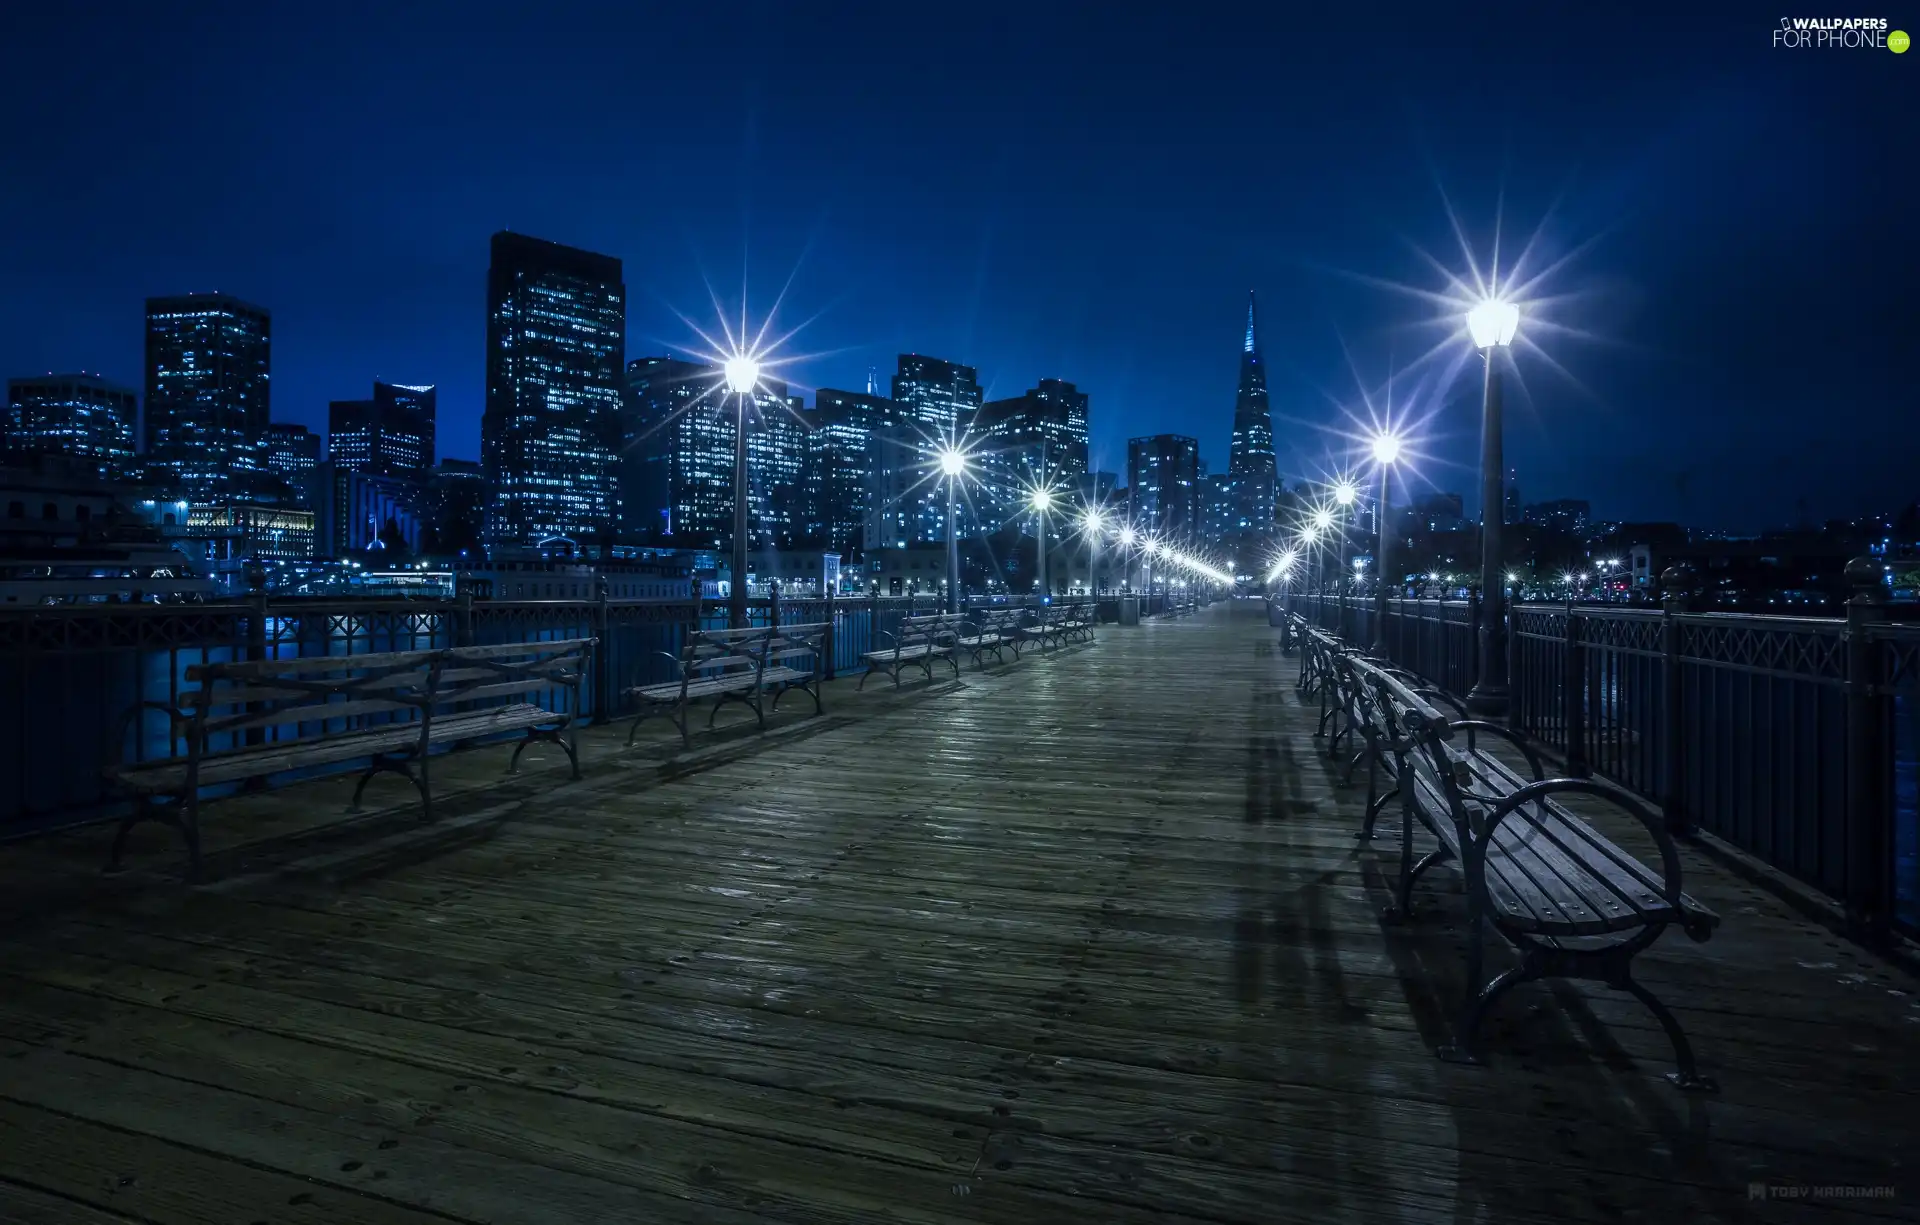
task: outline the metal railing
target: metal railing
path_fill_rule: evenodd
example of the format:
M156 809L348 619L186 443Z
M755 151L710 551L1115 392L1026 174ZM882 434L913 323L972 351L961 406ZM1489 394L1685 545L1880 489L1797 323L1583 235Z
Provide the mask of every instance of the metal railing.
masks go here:
M112 815L118 802L101 787L102 764L171 757L179 748L162 718L122 724L122 715L144 701L178 708L195 664L327 656L594 637L599 640L579 700L590 721L606 721L637 713L628 688L677 679L672 661L690 627L724 628L729 614L724 602L666 599L519 600L270 598L257 596L226 603L51 606L0 611L0 715L0 841ZM845 596L786 599L776 595L749 601L749 618L754 625L832 622L823 664L828 678L859 669L861 656L882 646L904 616L941 611L936 596ZM1106 623L1116 619L1113 598L1096 602L1096 615ZM1007 602L981 598L969 606L1005 606ZM1055 606L1088 602L1058 597Z
M1863 597L1850 603L1847 618L1797 618L1694 612L1679 598L1658 609L1576 604L1511 606L1507 626L1510 726L1560 754L1572 774L1599 773L1660 804L1675 831L1704 830L1843 903L1852 921L1870 938L1891 929L1920 936L1920 610ZM1463 697L1478 680L1478 601L1388 600L1383 640L1388 658ZM1293 595L1286 603L1308 621L1368 650L1375 641L1372 597Z

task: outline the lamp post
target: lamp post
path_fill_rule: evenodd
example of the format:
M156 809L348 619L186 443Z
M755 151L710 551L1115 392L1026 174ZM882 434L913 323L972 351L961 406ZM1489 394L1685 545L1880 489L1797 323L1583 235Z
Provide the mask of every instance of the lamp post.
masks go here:
M1097 561L1103 524L1103 517L1097 508L1089 508L1081 515L1081 524L1082 532L1088 542L1088 590L1090 597L1097 601L1099 595Z
M1380 471L1380 495L1376 513L1377 548L1374 640L1370 649L1375 656L1384 659L1387 653L1385 622L1387 611L1387 592L1390 573L1390 534L1388 521L1390 517L1391 471L1400 454L1401 441L1391 433L1382 433L1374 438L1371 445L1371 453Z
M1335 515L1332 509L1323 506L1316 510L1312 517L1313 539L1316 546L1315 561L1315 581L1319 594L1325 596L1325 573L1326 547L1322 542L1335 526Z
M1339 600L1336 634L1344 639L1346 634L1345 616L1346 604L1344 597L1347 588L1351 521L1358 491L1352 481L1343 478L1335 484L1334 495L1336 503L1343 508L1343 518L1340 524L1340 536L1336 585L1336 594Z
M1037 580L1043 603L1050 598L1051 592L1047 569L1047 543L1046 539L1047 513L1052 504L1052 493L1044 487L1034 491L1029 500L1036 517L1037 531Z
M1137 541L1137 533L1130 525L1121 529L1116 537L1124 553L1125 563L1123 578L1123 591L1127 594L1132 594L1134 552Z
M746 573L747 569L748 493L747 482L747 414L751 394L758 382L759 363L750 356L737 355L724 362L725 386L736 396L738 409L734 454L733 482L734 495L729 618L732 628L740 629L748 626Z
M959 612L959 593L960 575L956 528L956 500L958 484L967 467L966 456L956 448L946 448L939 453L939 463L947 488L946 523L947 559L947 612L954 613Z
M1481 467L1481 606L1479 679L1466 699L1471 713L1494 718L1505 714L1508 703L1503 545L1504 507L1503 409L1499 351L1510 346L1518 329L1519 308L1497 298L1478 303L1468 314L1468 327L1475 345L1482 350L1485 362Z

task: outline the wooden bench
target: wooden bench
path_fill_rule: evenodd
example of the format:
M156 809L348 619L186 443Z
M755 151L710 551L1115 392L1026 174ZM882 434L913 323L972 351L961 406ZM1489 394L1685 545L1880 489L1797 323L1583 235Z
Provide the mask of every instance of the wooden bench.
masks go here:
M528 744L547 741L561 747L579 777L576 735L581 677L588 672L594 638L534 643L195 665L186 674L199 688L182 693L179 707L142 702L124 715L114 747L116 758L130 726L139 728L151 712L167 717L170 757L107 764L103 772L110 787L132 795L135 811L118 824L108 868L118 869L129 832L141 822L152 821L175 827L187 845L190 880L201 875L200 789L363 759L370 760L355 789L349 811L357 811L369 782L380 773L397 773L413 783L421 796L423 818L432 818L431 751L511 732L523 733L507 764L511 774ZM531 699L549 692L566 695L565 709L546 709Z
M1096 627L1095 608L1092 603L1072 603L1060 607L1059 639L1063 642L1093 642Z
M623 693L640 704L626 742L631 747L642 723L653 714L664 713L680 731L684 747L690 746L689 714L696 702L713 699L707 727L711 730L721 708L729 702L745 703L755 714L760 730L765 728L766 695L771 693L773 709L788 691L798 689L812 697L818 715L824 711L820 688L824 658L824 639L831 627L825 623L690 632L680 653L659 652L674 663L676 680L628 687Z
M1012 649L1017 661L1021 640L1021 611L1017 609L987 609L968 614L968 619L962 623L955 639L956 647L969 653L978 669L984 667L984 655L991 651L997 663L1005 663L1005 650Z
M868 652L862 658L868 667L856 688L863 689L866 680L876 673L891 676L897 688L901 682L901 672L908 666L921 668L930 682L933 678L934 664L942 660L952 667L956 679L960 673L957 641L963 630L962 616L955 612L927 615L902 617L896 633L881 632L881 637L891 639L892 646Z
M1713 1083L1699 1073L1686 1035L1669 1009L1631 974L1631 960L1673 925L1698 942L1710 938L1719 917L1683 892L1678 850L1660 818L1629 792L1603 780L1545 776L1540 757L1519 736L1493 722L1450 717L1399 675L1350 653L1344 660L1368 698L1360 717L1372 721L1394 760L1394 788L1403 814L1397 901L1389 917L1402 918L1410 913L1412 890L1422 875L1438 864L1457 861L1464 880L1468 907L1467 997L1451 1045L1441 1049L1442 1058L1478 1063L1477 1032L1492 1004L1517 984L1547 977L1596 981L1636 997L1654 1014L1674 1048L1677 1070L1668 1077L1681 1088L1711 1090ZM1555 798L1574 794L1601 801L1636 821L1651 838L1661 862L1651 870ZM1489 926L1520 953L1519 963L1487 981L1483 971L1484 933ZM1509 742L1527 762L1530 778L1475 742L1475 734ZM1438 846L1416 861L1412 848L1416 825L1430 833Z

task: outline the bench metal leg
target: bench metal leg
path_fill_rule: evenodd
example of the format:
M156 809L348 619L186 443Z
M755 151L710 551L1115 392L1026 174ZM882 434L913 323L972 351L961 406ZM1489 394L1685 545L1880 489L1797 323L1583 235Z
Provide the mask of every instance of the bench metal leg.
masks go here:
M381 773L398 773L413 783L420 792L424 806L430 806L430 797L424 780L412 770L413 754L402 757L387 755L376 756L366 771L360 777L348 809L351 814L362 812L361 801L365 790L374 777Z
M1444 1061L1467 1064L1482 1064L1484 1060L1480 1054L1477 1040L1479 1028L1494 1002L1516 985L1541 977L1536 966L1529 959L1497 976L1491 981L1479 986L1473 972L1478 969L1478 957L1471 959L1468 989L1472 994L1464 1007L1455 1031L1454 1043L1438 1047L1437 1055ZM1479 934L1476 927L1474 938L1477 949Z
M579 779L581 775L576 747L565 734L568 728L555 728L551 729L529 728L524 739L515 747L509 761L508 774L517 774L519 759L524 750L536 742L548 742L558 745L569 758L572 778Z
M1683 1090L1699 1092L1716 1092L1718 1087L1712 1079L1700 1074L1689 1042L1683 1030L1669 1009L1649 990L1639 982L1623 975L1613 986L1626 991L1644 1004L1660 1023L1674 1049L1677 1071L1665 1075L1668 1080Z
M116 873L122 870L124 849L132 829L142 823L151 822L168 826L178 832L186 845L188 856L187 882L192 883L199 881L202 875L201 845L197 821L197 801L178 800L170 804L157 803L152 796L143 794L136 797L134 811L118 823L103 872Z
M1361 830L1356 834L1356 838L1363 840L1373 840L1376 836L1374 830L1379 815L1384 809L1387 803L1399 795L1397 785L1369 801Z
M778 706L781 699L787 692L795 690L807 693L812 699L816 707L816 714L824 713L820 695L815 685L790 683L782 685L775 691L772 704L773 709L777 712Z

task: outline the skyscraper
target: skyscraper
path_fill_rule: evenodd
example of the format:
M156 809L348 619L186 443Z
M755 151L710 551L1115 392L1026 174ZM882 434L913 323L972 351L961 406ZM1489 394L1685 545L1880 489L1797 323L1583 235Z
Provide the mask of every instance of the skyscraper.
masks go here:
M583 543L616 530L619 506L614 456L621 432L621 364L624 354L625 294L620 260L527 236L502 232L492 236L488 289L486 402L482 425L483 462L491 492L487 538L495 544L528 545L557 537Z
M1272 420L1262 358L1257 333L1255 300L1250 291L1240 370L1228 470L1241 517L1253 532L1269 532L1274 520L1277 477Z
M719 549L730 545L733 519L733 450L739 404L726 388L720 367L666 357L635 358L626 369L629 393L620 464L623 491L641 503L624 519L630 534L657 525L660 536L687 547ZM783 383L764 379L748 408L749 549L792 546L805 534L809 513L805 504L806 426L796 418Z
M1132 438L1128 444L1128 481L1130 500L1130 521L1137 530L1152 532L1178 544L1190 544L1202 525L1199 446L1196 438L1169 434Z
M936 358L912 354L901 354L898 358L898 370L892 381L893 400L899 404L905 420L915 425L933 442L961 438L971 429L983 399L975 368Z
M265 467L268 475L286 483L283 496L291 496L294 506L308 507L315 499L315 472L320 460L320 437L301 424L270 421L265 433Z
M101 476L113 476L134 458L137 402L136 393L91 374L49 374L41 377L10 380L4 414L0 416L0 454L19 456L42 454L66 454L90 463Z
M146 429L149 458L176 481L193 501L210 501L233 496L251 496L254 476L265 468L264 439L270 411L270 313L222 293L197 293L147 299L146 346Z
M328 460L344 470L424 484L435 457L436 389L432 386L408 386L375 381L372 399L330 402Z
M1057 489L1073 489L1088 468L1087 395L1063 380L1045 379L1021 396L985 403L977 414L974 436L993 474L987 480L1007 501L1014 497L1022 487L1045 482Z
M816 394L812 425L809 479L818 532L824 546L850 561L864 554L874 489L875 432L900 416L900 407L893 401L875 394L821 388Z
M876 433L870 540L888 546L946 540L946 494L944 481L926 479L942 445L970 440L983 402L975 368L931 357L902 353L891 385L900 416ZM958 502L956 534L970 536L995 519L993 491L978 483L986 470L976 461L965 497Z

